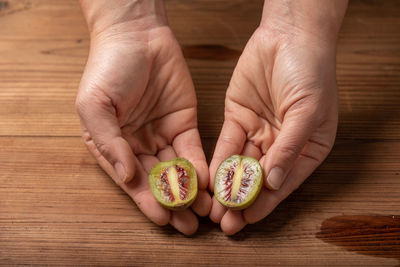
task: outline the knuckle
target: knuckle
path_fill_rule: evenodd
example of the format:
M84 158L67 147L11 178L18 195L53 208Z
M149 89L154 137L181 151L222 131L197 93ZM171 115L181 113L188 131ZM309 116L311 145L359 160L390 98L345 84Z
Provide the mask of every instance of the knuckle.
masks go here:
M100 154L108 160L109 159L110 151L109 146L103 143L99 142L95 142L95 145Z
M328 112L327 109L323 108L320 108L316 110L313 110L310 116L311 116L311 119L313 119L317 125L318 125L324 121L325 121L328 116Z
M283 146L280 148L280 152L282 153L284 159L288 161L294 160L296 158L300 151L298 150L300 150L297 146L293 145L291 146Z
M222 142L230 145L234 145L236 144L231 136L225 135L221 135L221 138L220 138Z
M83 95L78 95L75 101L75 106L76 110L80 116L85 110L86 105L87 107L88 102L87 97L81 96Z
M328 116L331 105L326 105L326 103L322 101L317 96L313 95L300 99L296 103L292 104L288 110L293 113L297 114L298 116L306 121L312 123L309 125L317 125L325 120Z
M91 111L98 110L108 110L113 111L114 103L113 105L113 100L99 89L89 89L91 90L80 92L77 96L75 102L75 107L79 115L81 115L81 116L91 109Z
M93 140L90 134L87 130L83 130L82 134L82 138L83 142L87 145L91 142L93 141Z

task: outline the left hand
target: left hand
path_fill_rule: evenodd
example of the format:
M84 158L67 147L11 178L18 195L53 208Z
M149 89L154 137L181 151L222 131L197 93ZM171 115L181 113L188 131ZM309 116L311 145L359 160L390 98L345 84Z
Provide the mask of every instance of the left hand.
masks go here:
M158 225L170 224L179 231L187 235L193 234L198 229L198 219L195 213L201 216L208 215L211 205L211 198L206 190L209 180L207 163L202 147L197 125L197 112L196 97L191 77L179 45L167 23L161 0L121 1L81 0L82 5L91 33L91 45L89 59L81 81L76 103L82 126L84 142L99 164L109 175L133 200L141 211L152 221ZM176 157L183 157L192 162L197 171L199 193L191 208L181 211L170 211L159 204L152 194L148 180L149 171L159 162L170 160Z

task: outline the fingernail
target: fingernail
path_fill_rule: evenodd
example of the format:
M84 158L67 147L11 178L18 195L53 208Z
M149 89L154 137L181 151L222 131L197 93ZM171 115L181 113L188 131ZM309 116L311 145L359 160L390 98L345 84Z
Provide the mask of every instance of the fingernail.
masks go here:
M121 162L117 162L116 164L115 162L114 168L117 174L119 179L121 179L121 181L125 182L125 181L127 177L125 168Z
M278 190L281 186L284 180L284 174L283 170L279 167L276 167L272 168L267 178L267 181L270 187L275 190Z

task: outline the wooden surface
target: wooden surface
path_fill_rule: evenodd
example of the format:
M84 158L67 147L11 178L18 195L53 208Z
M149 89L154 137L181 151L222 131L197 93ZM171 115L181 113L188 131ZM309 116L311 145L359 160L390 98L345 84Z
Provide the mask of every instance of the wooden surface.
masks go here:
M233 237L224 237L218 226L203 217L198 233L190 238L182 236L170 227L158 227L148 221L138 210L132 201L98 167L81 142L78 120L73 104L79 80L87 57L89 42L87 30L76 0L0 0L0 265L78 265L148 265L152 266L202 264L207 265L364 265L395 266L400 260L400 144L400 0L351 1L341 32L337 58L337 67L340 103L340 121L336 145L327 160L303 185L262 222L249 226ZM199 126L209 161L222 122L224 93L237 58L261 17L262 0L166 0L170 23L183 48L195 83L199 105Z

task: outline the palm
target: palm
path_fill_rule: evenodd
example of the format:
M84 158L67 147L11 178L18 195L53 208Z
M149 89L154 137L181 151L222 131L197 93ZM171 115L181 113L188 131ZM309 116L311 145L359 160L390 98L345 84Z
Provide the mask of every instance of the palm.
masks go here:
M95 73L96 77L100 77L95 84L91 83L89 89L96 91L95 95L106 105L110 104L105 110L103 119L118 120L122 137L132 150L135 163L135 176L132 181L126 184L119 181L113 167L104 157L101 146L96 146L90 136L86 139L89 149L95 156L100 164L108 173L134 200L143 213L156 223L162 225L169 222L180 231L190 234L196 230L198 224L196 216L189 210L178 212L171 212L156 202L150 190L148 182L148 174L153 166L160 161L169 160L176 157L184 157L191 161L198 172L200 193L192 208L200 215L208 214L210 203L208 194L205 190L208 184L208 170L197 127L196 102L194 89L191 78L178 44L167 26L152 30L151 35L142 37L149 39L148 44L128 38L112 42L99 42L101 54L97 54L95 59L89 61L85 75L86 79L94 79L88 73Z
M211 217L214 221L221 222L221 226L226 233L233 233L241 229L247 223L253 223L263 218L273 210L276 205L300 185L325 158L333 145L336 130L337 118L334 69L330 65L323 71L319 69L322 59L318 57L316 52L304 47L297 43L293 46L290 42L283 45L279 45L270 41L264 32L258 30L249 41L236 67L227 92L225 106L225 121L210 168L211 182L211 188L216 169L220 162L232 154L241 154L251 156L259 160L265 171L271 167L271 160L275 154L274 144L283 140L290 143L295 141L287 132L287 127L294 128L300 121L309 124L310 132L302 149L280 190L274 191L263 188L255 203L247 209L241 212L227 211L214 199ZM286 151L292 155L296 151ZM285 125L286 131L281 131Z

